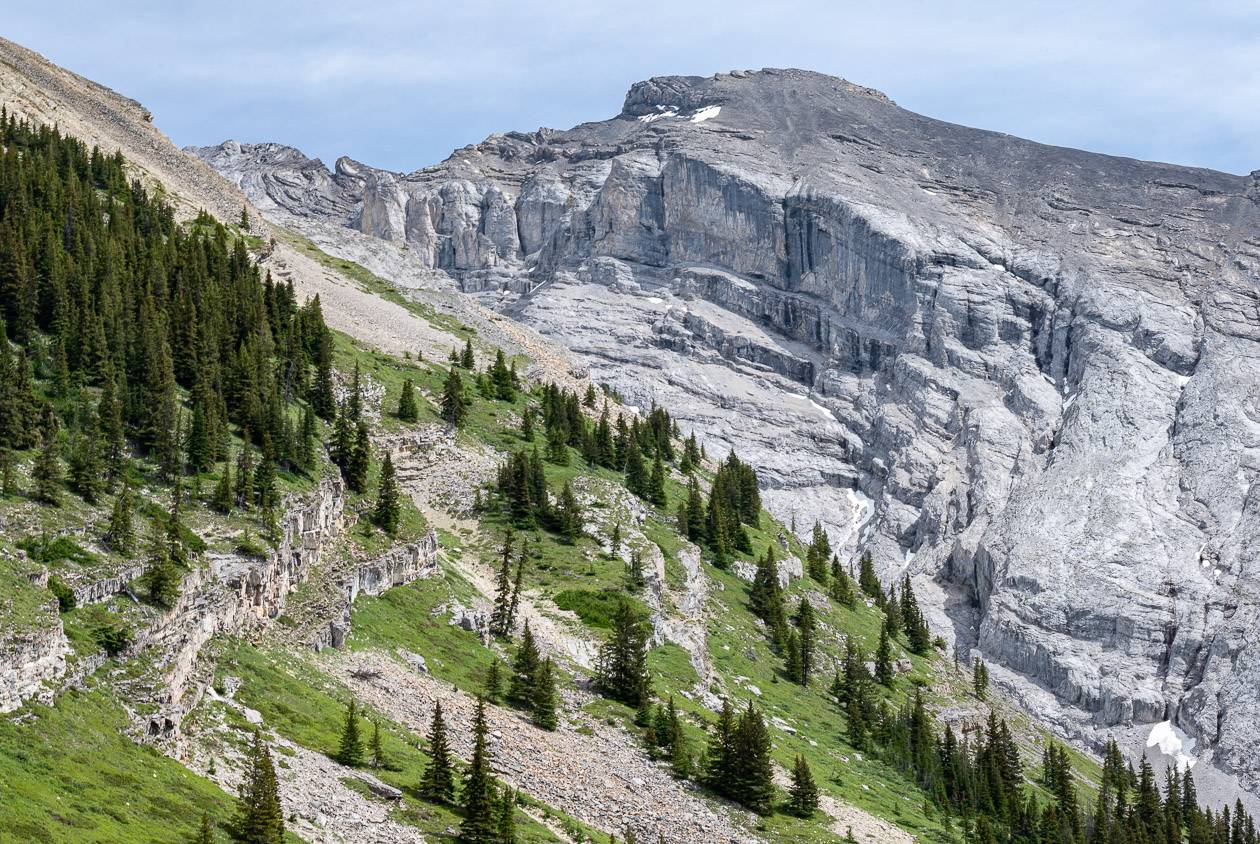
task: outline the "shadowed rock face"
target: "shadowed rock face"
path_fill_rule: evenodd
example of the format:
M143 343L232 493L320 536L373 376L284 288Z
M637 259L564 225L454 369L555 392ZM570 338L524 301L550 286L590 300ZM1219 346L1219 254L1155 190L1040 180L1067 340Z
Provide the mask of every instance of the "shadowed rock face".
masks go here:
M1174 720L1250 788L1260 785L1260 558L1260 173L1240 176L1061 149L936 121L905 111L877 92L811 72L770 70L705 78L671 76L634 85L618 117L568 130L496 135L410 176L383 172L342 159L332 173L293 150L230 143L195 152L296 225L335 222L396 242L583 356L597 376L640 405L658 399L718 448L734 445L761 469L770 505L805 531L820 517L845 549L870 548L887 576L912 573L961 649L977 647L1028 704L1073 735L1097 738L1099 727Z

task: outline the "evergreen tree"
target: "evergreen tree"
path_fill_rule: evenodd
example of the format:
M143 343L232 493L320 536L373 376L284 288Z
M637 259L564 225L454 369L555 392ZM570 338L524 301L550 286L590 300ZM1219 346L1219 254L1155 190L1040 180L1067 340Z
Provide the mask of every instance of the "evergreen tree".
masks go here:
M663 462L659 451L654 459L648 483L646 498L657 506L664 506L667 502L665 487L665 475Z
M367 423L360 419L356 427L354 444L350 452L349 461L345 471L345 478L347 486L354 492L363 493L366 489L370 470L371 456L371 445Z
M496 398L502 401L513 401L516 396L516 377L513 371L508 368L502 349L496 349L496 358L489 371L489 378Z
M377 501L373 517L377 525L389 536L393 537L398 531L400 519L400 504L394 466L390 454L386 452L382 465Z
M859 585L862 591L876 602L876 604L882 606L885 600L882 588L874 571L873 560L869 552L863 552L859 561Z
M467 419L468 411L468 403L458 369L452 367L449 371L443 387L443 392L441 408L441 415L444 420L456 427L461 427Z
M448 741L446 735L446 727L440 700L435 703L428 739L429 743L429 761L420 784L420 792L428 799L439 804L449 804L453 802L455 793L454 776Z
M814 609L806 597L802 596L798 609L796 620L797 627L799 631L799 655L800 667L798 681L802 685L807 685L813 673L813 666L815 661L816 639L816 625Z
M513 541L510 527L505 538L501 555L501 562L498 573L494 606L489 623L489 629L492 635L499 637L506 637L510 635L514 627L510 612L512 592L511 571Z
M463 368L472 371L475 367L474 351L471 343L471 339L466 339L466 343L459 361L459 365Z
M0 445L0 497L11 498L18 494L18 490L13 456L9 449Z
M60 505L60 488L62 473L56 434L45 431L42 444L31 473L35 486L35 497L42 502L55 506Z
M282 844L284 837L283 816L279 797L278 782L270 752L259 731L255 729L250 758L250 768L241 784L239 818L237 824L238 839L245 844Z
M646 697L650 695L650 679L647 666L647 636L642 622L628 601L619 600L613 616L611 636L600 648L596 666L595 687L600 694L636 707Z
M670 760L671 770L674 776L679 779L688 779L692 773L692 760L688 749L686 737L671 695L668 710L668 746L670 750Z
M643 569L641 553L636 549L631 551L630 558L628 565L628 571L629 583L632 590L640 590L646 585L646 581Z
M213 509L224 515L230 514L233 506L234 501L230 463L225 460L223 464L222 470L213 492L211 502Z
M115 498L111 511L106 534L106 539L110 547L119 554L128 558L133 551L135 539L132 516L132 497L129 477L124 479L123 484Z
M736 752L735 747L736 719L733 708L729 700L724 698L717 722L711 735L703 758L702 781L707 787L720 794L729 795L734 786L736 767Z
M498 811L497 830L497 844L516 844L517 840L515 822L516 793L510 788L505 785L502 790Z
M985 700L987 696L988 682L988 673L987 668L981 658L977 657L973 661L973 690L979 700Z
M531 706L534 724L545 730L553 731L558 727L557 706L557 700L552 659L548 657L543 662L538 672L531 697Z
M775 793L770 753L771 743L761 714L750 701L747 709L740 719L735 734L735 766L732 797L748 808L760 814L772 813Z
M521 422L521 436L526 441L531 443L534 439L534 413L531 407L526 407L523 412Z
M412 379L406 378L403 383L401 390L397 415L401 420L408 422L415 422L418 418L418 408L414 392L414 387Z
M532 705L541 665L541 658L528 622L524 626L521 642L513 661L513 676L509 685L508 698L514 705L529 709Z
M95 413L88 404L79 409L80 427L72 440L69 462L69 470L71 485L86 503L96 503L103 488L103 473L98 451L99 445L99 430Z
M214 833L214 829L208 813L203 812L199 829L197 835L193 840L194 844L214 844L215 840Z
M817 520L813 528L811 542L807 548L806 565L809 576L821 584L826 585L828 577L828 562L831 556L831 549L828 535Z
M803 756L797 755L795 761L792 772L792 781L789 792L788 808L791 813L799 817L806 818L810 817L817 811L819 803L819 792L809 767Z
M498 702L502 692L502 687L501 666L498 658L493 658L486 674L485 686L486 690L484 695L487 700L491 702Z
M583 519L583 513L568 481L566 481L563 486L559 495L555 514L557 531L566 543L572 544L582 535Z
M624 466L626 487L631 493L643 498L648 498L648 481L647 472L643 463L642 454L636 441L631 441L627 448L626 458Z
M371 742L371 767L378 769L386 769L388 765L381 742L380 725L378 720L373 720L373 730Z
M162 608L171 608L178 599L180 592L180 576L178 565L172 558L170 552L170 543L158 523L154 522L151 527L148 553L144 571L137 581L145 592L150 602Z
M363 750L360 732L357 702L352 698L348 705L338 750L334 756L335 761L346 767L358 767L362 765L363 759Z
M461 823L459 837L466 844L494 844L497 828L496 807L494 797L494 787L490 777L488 752L486 744L487 728L484 699L478 698L473 728L473 752L465 774L461 798L464 817Z
M838 556L832 555L831 567L830 596L838 603L851 609L856 608L856 594L853 581L840 563Z
M892 688L894 681L890 638L888 632L888 626L884 625L881 629L879 642L875 657L875 677L880 684L888 688Z

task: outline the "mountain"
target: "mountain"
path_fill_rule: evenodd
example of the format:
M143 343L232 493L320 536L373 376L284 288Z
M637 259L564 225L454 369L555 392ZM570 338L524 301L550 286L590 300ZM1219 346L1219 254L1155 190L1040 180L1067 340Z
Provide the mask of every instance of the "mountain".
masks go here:
M1260 172L1242 176L1063 149L937 121L902 109L878 92L809 71L769 69L701 77L662 77L633 85L618 116L564 130L503 133L456 151L443 163L402 175L341 158L331 169L289 147L235 143L192 150L284 225L316 234L334 254L362 254L364 234L393 246L374 269L388 278L397 256L449 274L463 290L564 345L633 405L660 403L718 453L732 446L760 472L769 509L804 533L820 518L846 553L870 550L886 583L910 573L935 623L960 655L983 655L998 682L1064 734L1096 746L1113 733L1137 750L1172 727L1196 743L1197 774L1216 769L1254 791L1260 784L1260 648L1251 637L1258 619L1260 414L1256 407L1260 266Z

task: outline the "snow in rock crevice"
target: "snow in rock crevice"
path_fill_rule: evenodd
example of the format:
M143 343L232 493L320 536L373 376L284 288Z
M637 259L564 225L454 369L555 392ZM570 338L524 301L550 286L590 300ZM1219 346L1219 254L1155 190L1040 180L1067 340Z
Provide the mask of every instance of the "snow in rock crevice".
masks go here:
M1187 735L1168 720L1157 724L1153 727L1146 741L1146 748L1157 747L1162 755L1170 757L1178 771L1186 771L1193 767L1198 760L1192 753L1197 741Z

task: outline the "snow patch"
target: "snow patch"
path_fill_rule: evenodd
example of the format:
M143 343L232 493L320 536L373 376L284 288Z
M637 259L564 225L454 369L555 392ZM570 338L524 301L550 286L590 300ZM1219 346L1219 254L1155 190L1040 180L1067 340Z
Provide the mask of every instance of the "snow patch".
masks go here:
M708 106L697 111L691 118L691 122L695 123L699 123L718 116L721 110L721 106Z
M639 116L638 120L645 123L650 123L660 119L667 118L677 117L678 113L675 109L661 105L656 105L657 113Z
M1197 759L1191 754L1197 742L1196 739L1191 738L1169 721L1165 721L1157 724L1153 727L1146 741L1146 748L1157 747L1161 754L1172 758L1174 763L1179 771L1187 771L1196 764Z

